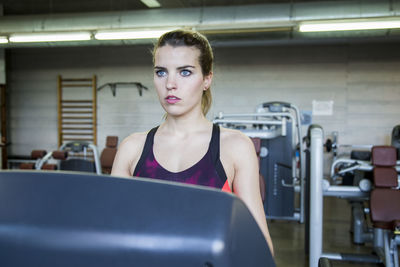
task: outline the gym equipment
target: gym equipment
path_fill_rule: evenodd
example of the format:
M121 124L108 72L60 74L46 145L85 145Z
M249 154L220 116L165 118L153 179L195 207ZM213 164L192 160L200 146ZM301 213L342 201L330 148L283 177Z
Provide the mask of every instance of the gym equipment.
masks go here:
M328 138L325 143L324 146L326 150L326 152L330 153L331 151L333 154L335 160L337 156L338 144L338 132L332 132L332 139Z
M375 188L371 192L370 206L371 212L371 218L374 227L382 231L383 239L383 247L384 253L380 253L380 255L384 254L385 266L392 266L399 267L398 245L400 245L400 193L398 179L398 174L395 168L397 156L397 148L390 146L374 146L372 149L372 164L374 165L373 174Z
M31 162L27 161L25 162L21 162L19 166L20 169L35 169L41 160L47 153L45 150L33 150L31 153Z
M58 77L58 148L66 141L82 141L91 142L95 145L97 145L97 79L95 75L90 78L63 78L60 74ZM75 98L77 94L82 98Z
M106 174L110 174L112 169L113 162L117 152L118 138L118 136L107 136L106 141L106 145L102 152L101 151L100 160L102 171L102 173Z
M265 180L266 188L266 198L264 207L267 218L272 219L294 220L303 222L304 218L304 195L303 148L299 109L290 103L280 102L269 102L258 105L256 113L244 114L225 114L221 112L213 121L215 123L224 127L238 129L251 138L260 138L261 142L260 157L260 171ZM296 200L295 193L299 193L299 200Z
M326 258L320 258L318 263L318 267L331 267L332 265L330 260Z
M396 125L393 129L392 131L391 140L391 146L395 147L397 150L397 160L400 160L400 125Z
M66 142L56 151L49 152L37 165L36 169L40 170L47 163L55 161L57 165L56 169L61 170L70 171L93 172L98 174L102 174L101 165L97 148L94 144L83 141L73 141L69 142Z
M352 207L352 224L353 242L356 244L361 244L373 241L373 229L366 224L365 218L367 213L369 213L369 208L365 206L366 203L369 199L369 194L373 187L372 178L372 172L374 167L371 161L371 151L364 150L362 151L352 151L350 158L345 157L341 157L335 160L332 165L330 174L332 183L336 185L339 184L347 186L350 185L359 187L361 191L367 194L363 197L355 197L348 199ZM397 172L400 172L400 161L397 161L395 165ZM344 177L342 181L338 177Z
M3 266L97 266L136 266L140 267L169 266L179 267L196 266L212 267L275 266L274 262L264 237L256 222L243 202L234 195L209 188L141 178L121 178L98 175L57 172L37 172L5 171L0 173L0 241L1 261Z
M344 148L351 149L350 155L345 155L352 159L356 159L364 161L370 161L370 152L373 145L358 145L338 144L338 132L332 132L332 141L329 137L325 142L324 146L327 152L332 152L334 156L333 159L336 160L338 155L339 158L345 158L344 153L339 153L339 148ZM392 130L391 137L391 145L397 149L397 160L400 160L400 125L396 125Z
M312 125L309 129L310 146L308 147L306 155L309 155L308 162L308 169L306 172L309 176L309 225L309 240L310 266L318 266L318 262L320 258L325 258L333 260L337 260L358 262L383 263L382 259L386 259L382 252L385 245L383 239L383 235L380 229L374 228L372 238L375 254L366 255L362 254L332 253L323 253L322 249L323 227L323 196L329 196L350 199L369 199L369 191L364 191L362 186L343 186L331 185L328 181L323 179L323 131L321 127L317 125ZM364 163L358 165L362 168L372 170L373 166L368 166ZM397 165L397 172L399 169Z
M12 158L8 157L8 164L7 169L35 169L39 161L46 155L47 151L43 150L32 150L30 155L28 156L15 156Z
M363 197L356 197L348 198L348 201L351 206L351 231L354 244L363 244L369 242L373 242L374 236L373 229L367 223L366 218L369 214L368 202L370 197L370 192L372 188L372 166L370 161L366 161L366 159L370 160L370 151L352 151L351 154L350 159L346 158L340 158L334 161L331 167L331 181L336 185L341 184L341 186L358 186L362 192L366 192ZM343 181L340 181L339 177L343 177ZM340 195L336 196L340 198Z
M309 173L309 232L309 247L310 267L314 267L318 266L318 262L321 257L329 259L342 260L349 259L360 260L362 255L331 253L322 253L323 235L323 196L329 196L354 197L364 197L368 194L361 191L361 189L355 186L333 186L329 184L329 182L323 179L323 131L321 127L317 125L311 125L308 132L310 141L307 155L309 155L308 161L309 161L307 173ZM380 262L379 258L367 255L363 260L370 262L376 263Z
M348 173L353 172L358 170L361 171L371 171L372 169L372 165L371 167L370 161L362 160L352 157L348 158L346 157L342 157L337 159L332 163L330 172L330 176L334 184L351 184L354 182L352 181L348 182L340 181L339 178L346 175Z
M348 145L341 145L341 147L356 149L350 151L349 155L342 154L332 162L330 174L331 182L336 185L348 185L359 186L362 191L368 193L367 197L359 198L352 198L348 200L352 207L352 226L351 231L353 235L353 243L358 244L363 244L367 242L373 242L375 230L369 225L367 225L366 218L369 214L368 202L369 200L369 194L373 187L372 180L372 171L374 166L371 161L371 153L372 145L364 145L360 146ZM400 140L396 133L396 126L393 130L392 135L392 144L393 144ZM395 167L399 173L400 171L400 161L397 161L397 166Z
M135 85L138 90L139 95L142 96L143 92L143 90L147 90L148 92L148 88L141 83L139 82L116 82L112 83L106 83L101 86L96 90L99 91L104 88L108 86L109 86L113 96L114 97L116 96L116 92L117 86L128 86Z

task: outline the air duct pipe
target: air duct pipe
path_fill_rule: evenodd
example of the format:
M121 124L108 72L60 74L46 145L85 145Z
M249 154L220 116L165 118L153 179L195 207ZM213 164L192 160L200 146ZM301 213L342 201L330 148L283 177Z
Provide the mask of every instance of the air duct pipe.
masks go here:
M251 30L255 31L273 29L291 30L296 28L299 22L304 21L342 19L383 18L400 16L400 4L389 0L358 0L356 1L339 1L275 4L268 4L237 6L167 9L157 9L130 11L59 14L45 15L15 16L6 16L0 17L0 36L6 36L17 33L40 33L74 31L89 31L93 33L100 30L133 29L184 28L190 28L206 32L222 33L226 32ZM97 41L92 40L84 42Z

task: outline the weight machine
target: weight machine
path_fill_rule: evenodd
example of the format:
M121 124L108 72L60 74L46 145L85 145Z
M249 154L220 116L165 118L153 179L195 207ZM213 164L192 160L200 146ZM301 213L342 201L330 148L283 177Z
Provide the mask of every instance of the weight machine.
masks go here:
M256 113L236 114L225 114L221 112L214 120L213 122L221 126L228 128L238 129L251 138L258 138L261 140L260 159L260 171L265 180L266 188L266 198L264 207L267 218L272 219L294 220L300 222L304 222L305 200L304 195L305 191L304 172L304 159L300 118L299 110L295 105L284 102L269 102L258 105L256 109Z
M389 232L380 228L372 228L373 234L369 236L365 235L360 231L358 238L364 241L372 241L374 246L373 253L368 254L331 253L323 252L323 200L325 196L336 197L348 199L369 199L371 185L362 180L358 185L351 186L343 185L331 185L330 182L323 178L323 131L320 126L314 125L309 127L309 146L306 153L308 156L307 172L309 179L309 216L307 219L309 227L309 237L310 267L314 267L319 266L318 263L327 265L326 261L333 260L359 262L366 262L379 264L384 262L387 267L392 266L398 267L397 245L400 244L399 234L390 240L389 236ZM333 165L342 164L349 164L347 168L342 169L342 172L357 170L355 169L370 171L375 167L363 161L342 160L338 159ZM395 170L399 172L399 161L397 161Z

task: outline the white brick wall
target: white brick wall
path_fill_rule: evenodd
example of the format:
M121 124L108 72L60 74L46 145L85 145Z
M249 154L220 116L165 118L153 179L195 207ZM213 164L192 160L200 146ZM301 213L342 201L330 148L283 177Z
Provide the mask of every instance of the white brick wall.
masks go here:
M330 45L245 47L215 47L215 57L214 82L212 86L214 102L209 114L210 119L220 111L227 113L252 112L259 103L277 100L290 102L296 105L302 110L312 110L312 100L325 101L334 100L333 116L313 116L313 122L322 125L327 136L333 131L338 131L340 144L389 144L392 127L400 123L400 53L397 44L377 44ZM133 131L145 131L162 121L163 111L159 105L153 85L151 55L147 46L126 46L124 47L102 47L19 49L10 50L8 79L10 118L10 126L11 155L29 154L31 150L41 148L49 150L55 149L57 144L57 75L61 74L64 78L91 77L94 73L98 78L98 86L108 82L140 82L150 89L140 97L136 88L121 87L117 89L115 98L108 87L98 92L98 146L102 150L107 135L118 135L121 140Z

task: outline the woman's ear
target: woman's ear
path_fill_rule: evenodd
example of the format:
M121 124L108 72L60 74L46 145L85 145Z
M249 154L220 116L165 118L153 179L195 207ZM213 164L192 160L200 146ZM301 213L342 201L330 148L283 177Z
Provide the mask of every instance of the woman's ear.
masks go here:
M208 90L211 85L213 76L213 72L210 72L209 74L204 77L204 90Z

